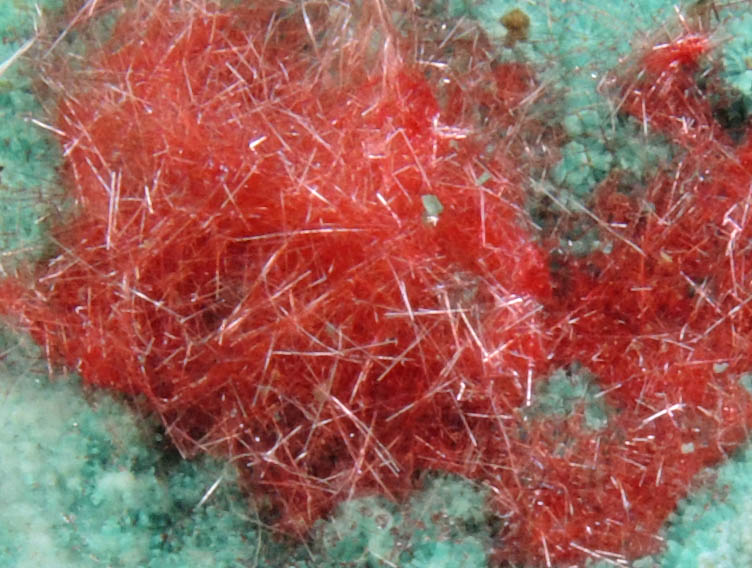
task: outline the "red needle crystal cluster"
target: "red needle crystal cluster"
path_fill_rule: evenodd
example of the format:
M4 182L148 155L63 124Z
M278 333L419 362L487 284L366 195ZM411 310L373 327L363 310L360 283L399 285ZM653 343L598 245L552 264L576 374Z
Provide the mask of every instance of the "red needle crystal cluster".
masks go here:
M451 67L434 71L416 61L416 50L436 50L426 58L437 59L442 48L386 21L378 2L357 17L347 9L207 8L147 4L118 23L107 46L88 56L91 76L78 71L61 98L55 127L64 133L65 173L76 200L76 216L55 235L62 251L30 276L31 294L7 289L2 294L52 358L76 370L90 384L143 396L162 419L170 437L185 456L205 450L235 460L254 486L277 498L282 525L304 529L338 500L371 489L399 496L419 468L465 469L482 465L484 446L495 442L501 412L510 412L523 401L527 383L540 374L544 353L539 299L550 293L545 256L534 242L523 214L520 178L500 145L491 145L492 126L473 131L480 118L463 91L486 95L493 129L509 122L509 102L526 94L532 77L517 65L493 70L488 58L465 62L467 73L459 78ZM498 73L518 80L507 85L504 100L482 82ZM474 57L471 45L458 48Z
M735 146L725 135L693 77L710 46L705 35L687 33L652 49L616 85L624 111L675 141L677 161L642 190L622 191L616 175L600 187L592 212L614 248L580 259L556 258L555 269L525 213L525 154L519 133L542 128L524 108L539 91L527 66L494 63L481 33L470 31L448 43L406 8L403 22L378 1L355 6L271 3L233 8L140 2L115 27L110 41L87 55L86 69L49 72L63 86L54 127L62 134L66 179L77 204L71 219L55 233L60 253L0 287L6 311L32 332L51 360L79 371L85 382L139 397L162 418L167 433L185 456L205 451L236 462L250 488L274 501L280 527L301 533L342 499L372 491L398 498L413 486L416 472L433 469L459 473L491 486L493 507L508 519L499 538L499 554L508 559L550 565L591 556L620 563L658 548L657 531L700 468L718 461L745 439L750 419L749 397L738 378L751 367L749 224L752 142ZM552 370L580 362L592 371L611 410L606 427L588 429L582 413L541 417L528 412L538 388Z

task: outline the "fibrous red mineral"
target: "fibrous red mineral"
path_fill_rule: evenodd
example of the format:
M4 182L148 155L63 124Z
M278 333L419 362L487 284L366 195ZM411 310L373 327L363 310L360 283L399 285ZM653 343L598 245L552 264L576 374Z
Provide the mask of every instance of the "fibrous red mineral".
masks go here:
M87 55L87 70L53 78L65 84L54 126L62 133L66 179L77 202L74 217L55 234L61 253L38 266L28 280L32 292L4 290L9 305L53 359L79 372L86 383L145 397L182 454L209 451L237 462L253 487L269 495L279 507L280 525L295 530L306 528L336 501L367 490L401 495L419 467L465 471L468 462L481 461L487 436L474 436L474 422L489 422L490 399L509 410L523 402L527 385L546 363L539 302L549 291L546 256L534 242L522 211L523 195L515 169L503 152L491 146L492 127L483 127L462 90L486 93L494 127L509 122L510 101L530 86L531 74L520 67L496 67L473 51L462 79L454 69L418 64L418 49L428 58L441 55L438 47L387 21L378 2L357 16L344 7L286 9L284 4L231 9L145 2L117 24L107 45ZM502 71L518 79L500 98L483 81ZM453 120L445 121L440 97Z
M569 261L556 278L556 296L564 300L557 310L566 330L555 357L583 362L595 373L611 407L617 410L604 434L591 441L593 474L612 499L606 528L601 519L590 527L613 533L610 550L617 550L626 524L637 537L628 548L645 553L656 545L658 527L691 485L693 477L705 467L726 457L747 438L752 416L749 393L739 383L740 376L752 368L750 294L752 290L749 239L751 231L749 217L752 175L752 140L748 137L737 145L716 121L710 89L721 90L711 58L712 46L707 34L687 31L672 40L652 46L615 80L621 108L654 133L662 133L673 142L677 157L643 187L625 187L617 172L604 182L597 190L592 212L613 249ZM700 74L710 79L704 87L697 85ZM573 477L566 476L567 488L571 495ZM585 473L574 473L585 483Z
M225 8L140 2L116 25L110 41L87 55L86 69L50 71L50 83L63 86L54 127L60 132L66 159L64 175L77 205L69 221L55 231L60 253L0 288L7 307L44 347L50 360L77 370L86 383L140 396L160 418L175 445L187 456L204 451L235 461L250 489L276 504L279 526L300 533L344 498L374 491L398 498L412 487L416 471L445 470L481 480L492 488L492 505L507 519L498 554L515 561L549 565L600 556L619 563L659 548L658 530L701 467L717 462L743 440L750 422L749 397L737 380L751 366L749 351L748 189L752 180L752 145L727 140L692 75L712 46L702 34L686 34L648 51L619 82L624 111L675 141L679 158L641 191L622 192L616 175L599 187L593 211L614 249L579 259L559 258L554 273L525 213L524 175L530 162L513 133L541 128L521 107L536 89L534 73L522 63L494 64L482 33L468 33L450 47L406 8L401 22L379 1L351 9L338 4ZM612 411L604 429L586 429L582 411L567 417L533 417L526 411L548 372L579 361L593 372Z

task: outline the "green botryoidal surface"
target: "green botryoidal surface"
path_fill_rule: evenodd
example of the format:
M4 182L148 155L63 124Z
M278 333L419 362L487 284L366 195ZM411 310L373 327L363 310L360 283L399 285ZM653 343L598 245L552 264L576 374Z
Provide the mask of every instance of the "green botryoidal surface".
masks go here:
M183 461L166 445L154 424L106 394L83 391L75 377L57 377L52 381L35 345L4 330L0 338L0 352L5 354L0 371L3 441L0 445L0 492L4 501L0 516L0 565L24 567L78 567L99 566L128 567L237 566L261 553L256 519L235 485L232 468L207 459L191 462ZM208 490L217 487L206 499Z
M666 532L667 549L661 561L663 568L691 568L700 567L733 568L752 565L752 531L749 527L749 520L752 516L752 449L747 447L718 468L704 473L705 483L701 488L680 504L675 514L670 518Z
M593 0L579 0L572 2L519 2L512 0L490 0L478 2L456 0L453 4L454 11L475 18L502 46L499 55L502 59L523 60L533 65L542 83L556 89L555 108L550 111L568 139L563 146L561 158L549 172L539 172L540 190L555 197L562 207L570 208L587 199L597 184L615 169L631 174L638 180L649 174L665 158L671 155L671 149L660 137L640 135L639 126L632 120L619 116L608 94L607 73L650 33L670 23L677 28L676 2L657 0L634 0L605 3ZM503 40L510 34L501 22L504 15L519 8L530 18L528 39L510 44Z
M603 392L594 380L594 376L584 367L577 365L567 369L556 369L545 381L541 381L532 399L532 403L526 410L529 419L543 418L563 420L575 413L583 416L583 426L594 433L606 426L610 410L606 404Z
M458 566L478 567L486 565L490 541L490 517L484 506L486 495L472 484L452 476L430 475L423 490L416 493L400 507L380 497L363 498L342 503L334 519L319 525L315 531L316 539L314 551L318 553L316 566L359 566L376 567L393 565L408 568L450 568Z
M36 4L23 0L1 0L0 5L0 138L0 232L0 277L20 260L34 258L45 245L45 223L39 220L46 218L50 206L52 193L55 188L56 168L59 162L59 152L43 129L32 123L30 119L41 117L41 107L31 91L33 72L25 64L24 55L31 50L35 21L41 14L59 9L63 0L47 0Z

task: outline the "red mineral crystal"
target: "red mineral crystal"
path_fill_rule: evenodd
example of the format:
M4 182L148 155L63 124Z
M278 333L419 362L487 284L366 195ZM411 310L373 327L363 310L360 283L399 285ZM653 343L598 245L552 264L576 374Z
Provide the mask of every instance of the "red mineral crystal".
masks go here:
M220 8L146 2L118 23L109 42L87 55L88 71L50 72L63 87L55 123L63 142L66 180L76 200L75 214L55 235L60 253L1 291L7 307L45 348L51 360L78 371L86 383L144 397L184 456L207 451L236 461L252 488L273 498L282 527L301 532L341 499L370 490L397 496L410 487L415 470L433 468L465 472L490 443L491 402L510 410L524 401L529 384L547 364L539 301L550 295L546 254L534 243L521 205L524 197L514 165L490 144L496 121L480 128L469 104L454 106L448 123L436 95L447 78L434 72L430 81L414 54L440 45L386 21L376 4L355 16L343 7L290 10L284 6ZM476 85L481 74L499 76L489 61L475 61L468 75ZM448 64L455 98L475 90ZM495 99L508 115L526 85L517 81L514 101Z
M697 82L703 59L710 54L711 44L705 36L688 32L671 42L651 47L633 68L619 77L621 108L653 131L672 138L678 157L644 187L624 191L616 174L604 182L597 192L594 213L612 250L569 261L557 276L557 295L564 305L554 309L567 330L555 356L565 362L579 360L595 373L611 407L618 412L594 441L580 437L571 454L575 458L559 481L571 503L569 513L562 509L536 528L559 548L575 542L598 558L597 550L627 551L627 557L651 552L658 544L655 533L702 468L722 460L746 439L752 419L749 393L738 383L740 375L752 368L750 309L750 251L743 246L752 231L748 218L752 173L749 138L738 147L724 132ZM710 87L716 79L710 61L703 71Z
M458 473L491 486L493 506L506 520L496 552L507 561L550 566L597 558L619 563L659 549L658 530L701 468L716 463L741 443L752 423L749 397L738 376L752 368L752 328L749 190L752 185L752 141L736 144L725 134L695 77L713 50L707 35L691 32L649 49L614 80L622 111L675 143L678 157L644 187L624 189L616 172L599 187L590 211L611 251L550 261L525 212L524 173L530 170L523 133L541 133L543 126L522 109L539 91L534 72L523 63L495 63L487 38L468 32L451 48L404 5L398 23L381 1L357 6L266 3L264 8L139 2L117 23L110 40L87 53L84 70L61 65L45 72L60 96L54 123L64 149L64 176L76 208L55 233L57 254L0 286L3 309L43 345L49 360L78 371L85 382L145 400L183 455L210 452L236 462L250 490L272 500L280 527L301 534L339 500L373 491L397 498L413 487L416 472L433 469ZM605 426L593 431L586 423L582 404L565 416L535 416L535 395L551 370L581 365L591 370L609 410ZM713 88L714 73L708 72L704 89Z

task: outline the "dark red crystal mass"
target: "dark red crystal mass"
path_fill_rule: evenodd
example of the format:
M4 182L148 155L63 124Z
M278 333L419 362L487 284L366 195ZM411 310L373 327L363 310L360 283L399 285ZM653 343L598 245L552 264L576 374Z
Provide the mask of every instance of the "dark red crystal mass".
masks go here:
M437 36L406 6L395 22L380 1L350 9L337 4L227 8L142 2L117 23L110 40L87 55L85 69L49 69L50 84L62 85L55 126L62 134L66 182L77 204L70 220L56 230L57 255L0 287L4 308L43 345L50 360L78 371L86 383L138 396L159 416L175 445L187 456L204 451L235 461L252 491L268 496L277 508L278 526L300 533L341 499L373 491L398 498L412 487L419 470L444 469L489 484L495 509L508 519L498 541L498 554L509 560L549 565L603 556L620 562L658 549L657 531L700 469L720 460L745 439L750 420L749 395L737 382L751 368L749 187L752 182L752 144L728 140L694 77L712 47L704 34L687 33L649 50L614 80L623 112L675 141L678 157L644 187L625 190L615 173L596 192L592 211L613 249L579 258L550 258L525 211L525 174L536 160L523 136L546 137L544 124L520 107L531 104L538 89L534 72L522 63L496 63L483 33L467 29L456 43ZM582 407L565 416L533 416L534 394L552 370L582 364L592 372L610 411L606 425L596 431L586 425Z
M130 15L118 24L109 43L89 56L91 74L77 73L62 95L56 125L64 134L65 173L76 200L76 216L55 234L62 251L17 286L31 285L32 293L3 293L51 358L80 372L86 383L145 397L185 456L204 450L236 460L253 485L279 501L282 526L304 529L338 500L368 489L399 495L419 467L464 470L468 459L482 455L468 414L489 411L489 397L504 399L505 409L520 405L530 376L538 377L546 359L538 299L549 294L546 256L533 241L522 211L519 179L505 155L490 146L491 126L480 128L461 92L498 73L486 59L471 63L466 86L451 67L426 79L427 70L415 61L414 49L439 49L428 40L397 32L377 14L364 13L352 24L349 12L242 8L227 11L158 5ZM452 123L445 122L438 96L453 99ZM483 87L493 106L507 104ZM528 85L518 81L516 96Z

